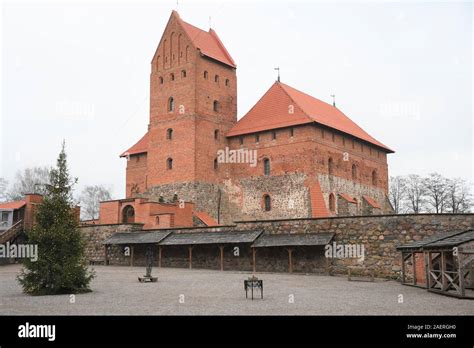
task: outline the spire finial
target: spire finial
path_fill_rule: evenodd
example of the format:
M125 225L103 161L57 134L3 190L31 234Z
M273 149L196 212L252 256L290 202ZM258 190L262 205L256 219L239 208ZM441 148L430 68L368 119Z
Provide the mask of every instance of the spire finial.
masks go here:
M211 27L211 22L212 18L213 17L209 16L209 30L210 30L212 26Z
M281 68L277 67L273 69L278 71L277 81L280 82L280 69Z
M179 7L179 0L176 0L176 11L178 11Z
M333 99L333 106L336 107L335 98L335 94L332 94L331 96Z

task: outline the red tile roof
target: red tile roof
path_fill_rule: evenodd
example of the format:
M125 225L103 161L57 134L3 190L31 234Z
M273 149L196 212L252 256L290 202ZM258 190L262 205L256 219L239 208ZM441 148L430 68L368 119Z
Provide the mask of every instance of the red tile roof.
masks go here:
M236 125L227 133L227 136L234 136L278 128L315 122L351 135L384 149L387 152L391 153L395 152L372 137L361 128L337 108L280 82L275 82L273 85L244 117L238 121ZM293 114L289 113L290 106L293 106L294 110Z
M219 224L211 217L205 212L197 212L197 211L193 213L193 214L206 225L209 226L219 226Z
M349 202L352 203L357 203L357 201L352 197L344 193L340 193L339 195L344 199Z
M129 155L134 155L142 153L146 153L148 149L149 137L148 133L146 133L139 141L126 151L119 156L122 157L126 157Z
M17 201L2 203L0 205L0 210L14 210L19 209L26 205L26 201L22 200L18 201Z
M374 208L381 209L381 208L377 201L376 201L370 197L364 195L363 197L367 202L370 205Z
M316 182L316 183L311 186L310 187L310 195L311 203L312 217L315 218L325 217L329 217L330 215L325 203L324 199L319 183Z
M188 23L183 21L179 16L177 12L175 10L172 15L176 15L180 22L183 28L189 37L194 46L201 51L202 54L206 56L221 62L225 64L235 68L236 65L229 53L224 46L214 30L211 29L207 32Z

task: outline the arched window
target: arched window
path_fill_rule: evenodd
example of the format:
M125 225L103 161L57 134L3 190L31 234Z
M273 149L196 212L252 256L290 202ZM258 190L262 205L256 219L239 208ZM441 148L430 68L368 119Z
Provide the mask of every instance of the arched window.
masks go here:
M168 140L172 140L173 136L173 129L169 128L168 130L167 128L167 138Z
M155 218L155 225L157 225L157 227L160 223L160 218L161 217L157 216Z
M239 142L241 146L242 145L244 144L244 139L241 135L239 138Z
M276 140L276 131L272 131L272 140Z
M231 80L227 79L225 81L225 86L229 87L230 85L230 81Z
M266 193L263 197L263 203L265 211L270 211L271 209L271 197L267 194Z
M206 71L205 70L203 75L206 80L208 79L208 72Z
M219 76L217 75L216 74L214 79L216 83L219 83Z
M333 193L332 192L329 196L329 207L330 211L334 213L335 211L335 197Z
M216 157L214 160L214 170L217 170L218 168L218 161Z
M125 223L134 223L135 219L135 212L133 206L129 205L125 206L122 212L122 222Z
M219 112L220 110L220 103L216 100L214 100L213 104L213 108L214 112Z
M377 185L377 172L378 171L374 170L372 172L372 185Z
M159 79L159 83L162 84L163 84L164 80L162 76L160 76Z
M167 169L170 170L173 168L173 160L172 158L168 158L167 161Z
M270 176L270 160L267 158L265 158L263 162L264 166L264 175L268 176L269 174Z
M174 73L171 73L170 76L170 80L172 81L176 80L175 79Z
M256 134L255 137L255 142L258 143L259 143L260 138L259 134Z
M352 164L352 180L356 180L357 178L358 173L357 172L357 166L356 164Z
M290 137L293 137L294 135L294 129L292 126L290 129Z
M217 140L218 140L219 136L219 130L215 129L217 130L214 130L214 139Z
M181 76L182 78L186 78L186 70L182 70L181 72Z
M174 110L174 98L172 97L170 97L168 101L168 110L169 112L173 112Z
M334 170L334 166L333 159L330 157L328 160L328 173L329 175L333 175Z

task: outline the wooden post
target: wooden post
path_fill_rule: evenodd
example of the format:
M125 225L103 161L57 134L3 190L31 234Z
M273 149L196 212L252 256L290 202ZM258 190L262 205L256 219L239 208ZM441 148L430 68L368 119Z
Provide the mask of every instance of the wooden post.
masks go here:
M131 248L131 252L130 265L131 266L133 267L134 265L134 247L133 245L129 248Z
M159 246L158 253L158 267L161 268L162 266L162 246Z
M401 266L402 274L402 284L406 283L405 282L405 253L402 252L402 256L401 260L402 264Z
M192 269L192 251L193 247L191 245L189 248L188 246L189 258L189 269Z
M432 287L432 277L431 272L433 268L432 261L432 255L431 251L429 252L428 253L428 289L431 289Z
M223 271L224 269L224 246L220 245L222 246L219 246L220 252L220 270Z
M447 280L445 276L446 268L446 255L444 251L441 251L441 273L442 289L443 291L447 289Z
M417 283L417 281L416 276L417 278L416 271L416 265L417 259L416 254L418 254L414 252L412 253L413 263L413 285L416 285Z
M288 250L287 248L288 253L289 269L289 273L292 273L293 271L292 255L293 249L289 248Z
M465 297L465 290L464 273L463 260L461 248L458 248L457 254L458 268L459 289L459 292L460 296Z
M428 290L429 286L429 269L428 254L425 252L423 252L424 257L425 269L425 286Z
M104 265L108 265L108 245L105 245L104 248L104 254L105 256Z
M252 265L253 263L253 273L257 272L256 271L256 249L254 246L252 249L252 254L253 260Z

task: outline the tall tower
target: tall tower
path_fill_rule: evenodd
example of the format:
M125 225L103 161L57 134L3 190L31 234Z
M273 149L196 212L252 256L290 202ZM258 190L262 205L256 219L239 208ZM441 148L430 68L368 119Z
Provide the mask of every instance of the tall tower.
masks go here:
M195 202L197 206L215 216L219 190L217 185L224 172L214 165L217 151L227 146L226 133L237 122L237 92L236 65L214 30L204 31L185 22L173 10L151 63L150 88L150 121L147 135L129 151L137 147L145 153L146 171L143 167L137 168L139 161L130 160L127 166L127 196L132 196L136 193L145 194L155 199L159 196L166 198L175 194L180 198ZM212 207L202 206L202 200L207 200ZM133 192L135 181L140 183L140 188Z

